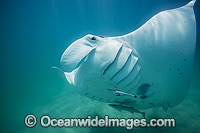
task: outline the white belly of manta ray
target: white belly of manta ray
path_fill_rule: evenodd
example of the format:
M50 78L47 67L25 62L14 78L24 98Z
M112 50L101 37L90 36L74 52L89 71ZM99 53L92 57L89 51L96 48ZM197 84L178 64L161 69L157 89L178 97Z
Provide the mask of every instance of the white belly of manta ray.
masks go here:
M191 2L179 8L168 10L158 13L137 30L125 35L116 37L106 37L106 38L93 35L87 35L71 44L62 55L61 62L62 69L67 80L81 94L93 99L109 103L116 108L140 110L158 107L162 107L165 111L169 108L174 107L181 103L187 95L190 85L192 75L193 61L195 51L196 39L196 23L193 8L196 0L192 0Z

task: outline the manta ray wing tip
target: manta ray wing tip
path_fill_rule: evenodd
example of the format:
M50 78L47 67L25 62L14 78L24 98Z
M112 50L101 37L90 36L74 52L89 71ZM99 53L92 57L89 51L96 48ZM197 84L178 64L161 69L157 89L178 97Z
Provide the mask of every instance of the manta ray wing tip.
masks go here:
M193 7L196 1L197 0L192 0L187 4L185 5L188 6Z

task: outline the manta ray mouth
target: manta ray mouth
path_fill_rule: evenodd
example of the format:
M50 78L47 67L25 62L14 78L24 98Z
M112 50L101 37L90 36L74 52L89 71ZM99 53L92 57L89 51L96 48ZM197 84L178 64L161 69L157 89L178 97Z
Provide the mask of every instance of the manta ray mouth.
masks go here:
M75 68L75 69L79 68L84 61L87 60L88 55L86 55L77 65Z

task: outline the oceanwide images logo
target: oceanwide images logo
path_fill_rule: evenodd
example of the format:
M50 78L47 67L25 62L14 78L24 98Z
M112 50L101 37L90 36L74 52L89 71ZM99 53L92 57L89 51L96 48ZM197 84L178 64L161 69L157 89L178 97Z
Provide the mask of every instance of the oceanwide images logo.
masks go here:
M58 118L60 119L52 118L47 115L43 115L40 119L40 124L41 126L46 128L49 127L64 127L68 128L73 127L124 127L129 130L133 129L135 127L175 127L175 119L151 119L148 124L146 119L142 119L126 118L128 119L122 118L109 118L108 114L103 117L105 118L100 118L97 116L96 115L93 119L90 115L86 118ZM26 116L24 122L27 127L32 128L37 124L37 119L34 115L30 114Z
M25 121L24 122L27 127L31 128L35 126L37 122L37 120L35 116L31 114L30 114L25 117Z

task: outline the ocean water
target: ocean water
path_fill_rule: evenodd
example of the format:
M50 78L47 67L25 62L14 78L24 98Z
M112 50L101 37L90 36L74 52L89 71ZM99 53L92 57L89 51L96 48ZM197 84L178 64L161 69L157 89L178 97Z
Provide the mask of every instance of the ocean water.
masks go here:
M39 121L35 127L31 128L26 127L24 123L25 116L29 114L34 114L38 119L43 115L49 115L55 118L85 118L89 115L103 117L107 115L114 118L133 118L140 117L139 114L132 114L128 112L119 112L111 108L105 103L97 101L93 101L85 97L79 95L77 91L70 86L67 82L51 70L52 65L60 67L60 58L65 49L74 41L88 34L111 36L123 35L129 33L138 28L154 15L161 11L178 7L186 4L190 0L181 0L177 1L171 0L83 0L46 0L42 1L36 0L2 0L0 3L0 52L1 56L0 75L1 80L0 89L0 132L9 132L24 133L31 132L35 133L40 132L45 133L58 132L62 133L67 132L86 132L90 133L97 132L179 132L191 132L196 133L200 132L200 55L200 35L199 31L200 21L200 1L198 0L194 7L197 25L197 43L194 63L193 78L188 96L181 104L174 108L170 108L167 113L160 108L150 109L145 111L147 115L147 119L154 118L176 118L176 127L172 128L136 128L129 130L122 128L67 128L51 127L45 128L40 126Z

